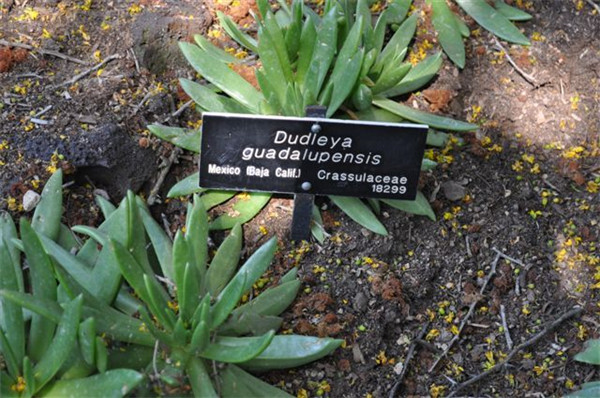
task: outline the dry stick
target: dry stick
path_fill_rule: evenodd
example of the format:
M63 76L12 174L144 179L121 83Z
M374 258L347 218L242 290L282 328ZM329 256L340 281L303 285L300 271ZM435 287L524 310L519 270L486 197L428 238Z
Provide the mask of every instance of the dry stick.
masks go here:
M159 175L155 184L151 190L147 201L148 207L154 204L159 191L171 167L176 160L178 156L183 152L179 147L175 147L169 157L165 166L161 171Z
M82 60L72 57L66 55L56 51L51 50L47 50L33 47L33 46L21 43L13 42L9 42L0 38L0 45L12 47L17 47L37 52L44 55L49 55L63 59L72 62L84 65L87 65L88 63Z
M401 385L404 378L407 372L408 366L411 360L414 355L415 348L417 345L419 340L423 340L422 339L431 322L426 322L423 326L416 339L413 340L409 348L404 364L403 368L396 382L390 391L389 398L395 398L397 391Z
M565 313L549 325L543 330L527 341L514 348L503 361L496 364L495 366L457 386L456 389L447 397L452 397L465 388L479 381L492 373L496 372L509 363L512 358L521 351L528 347L533 345L539 341L543 337L562 323L572 317L582 312L584 308L576 306Z
M500 311L503 329L504 329L504 333L507 344L509 350L512 350L513 346L513 342L509 332L508 325L506 319L505 307L506 306L502 305L500 307Z
M447 347L443 352L434 362L429 369L428 372L431 373L442 359L447 355L453 346L460 337L462 332L464 328L467 324L469 319L474 311L476 306L479 302L483 296L485 290L491 279L496 272L496 267L498 262L500 258L500 254L497 254L492 264L492 268L480 290L480 294L481 298L478 299L470 305L469 309L466 315L461 322L459 327L458 332L452 339L449 343Z
M111 61L120 58L119 54L112 54L106 58L101 62L93 67L86 70L76 75L72 78L62 83L55 86L55 87L59 87L66 86L73 84L89 74L99 69L106 64Z
M521 261L517 259L511 257L498 250L496 247L491 248L499 255L504 258L522 267L523 270L516 279L515 286L515 292L517 296L520 296L521 281L524 278L531 267L530 265L526 265Z
M600 12L600 6L591 0L586 0L588 3L589 4L596 9L599 14Z
M188 107L194 103L194 101L193 100L189 100L177 110L164 120L163 123L165 123L174 118L178 116L185 111Z
M538 87L538 83L536 79L532 76L528 74L524 71L515 63L506 50L502 45L498 39L494 36L493 38L496 44L499 48L504 54L508 61L519 74L529 83L535 87Z

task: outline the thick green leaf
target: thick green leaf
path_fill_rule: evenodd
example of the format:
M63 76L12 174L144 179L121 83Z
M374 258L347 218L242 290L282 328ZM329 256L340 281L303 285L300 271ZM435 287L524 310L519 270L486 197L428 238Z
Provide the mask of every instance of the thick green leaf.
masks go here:
M222 389L221 393L223 398L237 398L241 397L248 398L262 398L266 397L275 398L293 398L293 396L275 387L270 385L246 372L234 365L229 365L222 371Z
M413 201L402 200L386 199L381 199L381 201L388 205L403 211L413 214L426 216L433 221L437 220L436 219L435 214L428 201L422 193L418 190L416 199Z
M150 240L164 276L173 281L173 267L172 244L171 240L164 231L162 227L156 222L143 202L138 196L136 200L145 230Z
M465 131L470 131L477 130L478 126L474 124L459 121L420 111L384 98L376 98L373 102L374 104L403 118L414 122L428 125L431 127L444 130Z
M60 227L60 221L62 214L62 186L63 174L61 169L58 169L48 180L42 192L40 201L35 209L31 224L34 230L45 235L54 240L58 238Z
M412 67L410 63L394 64L392 63L388 68L386 65L374 85L371 89L374 94L378 94L386 92L395 86L410 72Z
M237 42L241 45L245 47L255 53L258 53L257 43L255 39L240 30L232 19L228 16L217 10L217 15L220 23L224 30Z
M99 207L102 212L105 219L107 219L115 210L116 212L116 207L109 201L103 197L99 195L98 194L95 198L95 202Z
M600 365L600 339L594 339L586 341L585 346L585 350L575 355L574 359L578 361L596 365Z
M518 8L508 5L504 1L500 0L495 0L494 7L503 15L510 20L517 21L524 21L531 20L532 16Z
M232 63L241 63L241 60L237 58L218 47L214 45L207 39L201 35L194 35L194 40L199 47L206 51L208 55L216 61L227 64Z
M284 77L287 82L293 82L293 76L290 61L287 50L284 34L277 22L273 13L269 12L265 15L264 22L265 31L272 40L272 43L276 51L277 56ZM259 35L259 57L264 61L260 52L261 45L260 41L263 40L264 36Z
M530 44L529 40L499 11L495 9L484 1L460 0L455 0L462 9L480 25L495 35L507 41L519 44L526 45Z
M168 295L154 277L144 274L143 276L145 287L150 299L150 301L146 303L156 318L167 331L172 331L175 326L175 316L167 306L167 301L164 297Z
M434 169L437 165L437 162L434 161L429 159L423 159L422 162L421 167L421 171L426 171Z
M199 187L199 172L195 172L176 183L169 191L167 195L168 198L173 198L177 197L191 195L189 194L199 193L203 191L203 189Z
M350 95L358 80L359 75L364 56L364 50L361 50L355 53L350 59L346 61L346 65L345 69L341 69L339 74L332 75L333 89L330 102L327 108L327 117L331 117Z
M243 194L243 198L238 196L238 200L230 214L224 214L220 216L210 224L210 229L215 230L229 229L239 223L243 224L255 217L268 202L271 197L271 193L253 193L249 194Z
M384 122L395 123L399 123L404 121L404 119L395 114L390 112L386 110L372 106L367 109L363 111L355 112L359 119L360 120L371 121Z
M187 79L179 79L179 81L182 88L203 110L211 112L238 113L248 113L248 109L237 102L233 101L229 98L218 94L209 88ZM200 152L200 147L199 146L189 149L195 152ZM200 138L200 130L194 132Z
M188 262L185 265L183 277L183 284L177 284L179 301L180 311L184 319L188 320L192 318L194 311L200 303L200 282L198 275L198 269L192 263Z
M292 5L292 13L290 25L285 33L286 48L287 48L289 60L293 63L296 59L301 45L302 21L302 15L303 1L294 1Z
M34 368L34 372L36 383L36 390L40 389L51 380L61 367L75 346L79 321L82 310L83 297L79 295L76 299L66 304L53 339L44 355L38 362Z
M91 276L92 274L91 269L83 262L55 242L43 235L37 235L41 240L45 251L53 258L80 284L90 291L94 291L94 282Z
M127 249L121 244L110 238L106 246L109 251L111 261L117 264L123 276L141 299L147 304L151 301L144 282L144 273L141 267Z
M80 323L78 331L78 341L81 352L83 358L87 364L91 365L95 364L95 357L96 352L95 348L96 328L96 324L95 319L90 317Z
M381 205L379 200L374 198L366 198L366 200L369 205L373 210L376 215L379 216L381 212Z
M385 46L378 58L378 62L388 59L396 54L401 52L408 47L408 45L412 40L416 30L418 18L418 13L415 13L404 21Z
M428 132L426 141L426 145L438 147L445 147L446 143L447 143L449 138L449 134L441 132L436 131L432 129L429 129Z
M4 212L0 212L0 243L3 239L4 241L13 266L15 275L17 277L18 289L20 291L24 291L24 285L21 267L21 251L13 244L13 240L18 238L15 224L9 214Z
M3 355L5 366L14 381L17 377L21 374L20 366L17 357L13 351L11 346L2 328L0 328L0 348ZM0 383L3 377L10 378L9 376L2 373L0 373ZM22 357L18 359L22 361ZM2 393L1 389L0 393Z
M384 13L386 16L386 20L388 24L400 24L405 19L410 7L412 0L395 0L388 2L388 5Z
M271 331L259 337L218 337L214 342L210 343L206 349L200 354L201 357L227 363L240 363L245 362L255 357L264 351L274 338L275 331Z
M334 8L328 12L322 20L317 33L317 43L313 53L311 62L304 81L304 93L310 93L311 97L317 97L320 92L332 61L334 59L337 48L337 7Z
M204 290L202 286L206 283L204 279L208 260L208 249L207 245L208 233L208 223L206 211L202 202L196 194L193 201L193 205L186 221L186 232L185 237L190 249L190 262L195 265L198 271L198 276L201 280L201 294Z
M142 346L134 344L108 349L108 356L107 369L116 369L120 368L137 369L142 369L152 362L154 348L152 347Z
M199 152L200 150L201 129L194 130L175 127L171 127L154 124L148 126L148 130L153 134L164 140L165 140L179 147L195 152Z
M588 384L593 384L591 383L587 383L582 386L582 390L574 392L566 396L568 398L596 398L600 397L600 385L595 384L591 386L585 386Z
M321 215L319 209L316 205L313 205L311 225L310 227L312 236L321 244L325 241L325 232Z
M22 364L22 360L25 355L25 333L22 307L0 296L0 330L4 330L7 342L7 348L2 343L0 346L8 350L10 348L16 361L16 366L19 370ZM5 290L11 290L17 292L20 290L18 281L10 254L5 240L0 236L0 276L0 291Z
M69 380L61 380L56 382L48 389L43 392L42 397L57 397L68 398L91 397L116 398L125 396L144 380L143 374L137 372L129 369L115 369L104 373L84 378Z
M453 13L454 19L455 17L455 22L460 33L465 38L470 36L470 30L469 28L459 15Z
M186 58L195 69L206 79L222 90L230 96L255 113L258 111L258 102L263 98L261 93L257 91L254 87L239 75L233 71L225 64L216 62L211 58L206 56L206 52L196 46L189 43L180 42L179 45Z
M276 316L281 314L294 300L297 294L301 284L299 280L291 280L291 281L269 288L247 303L237 308L233 311L232 315L237 315L246 312L253 312L260 315L271 316Z
M252 254L238 271L234 277L236 279L244 279L245 277L244 293L249 291L256 280L262 276L270 264L273 259L274 254L277 248L277 241L275 237L273 237Z
M186 371L189 377L190 383L195 396L205 398L217 398L218 396L212 384L212 381L203 360L194 356L188 363L186 367Z
M298 64L296 72L296 82L303 87L304 81L308 72L316 45L317 35L317 31L314 23L311 19L307 19L304 24L302 29L298 60Z
M231 231L228 237L223 241L208 268L206 275L206 287L211 296L216 297L226 285L233 275L237 267L240 257L242 245L242 230L240 224L236 224Z
M237 336L248 335L259 336L271 330L279 330L283 321L282 317L260 315L253 312L245 312L231 317L218 329L218 334L222 336Z
M428 57L410 70L398 84L382 93L383 96L389 97L393 97L412 92L422 87L429 82L432 78L436 76L442 64L441 52Z
M43 249L43 247L36 233L32 227L25 219L20 219L20 228L22 240L26 257L30 267L30 284L34 297L41 299L56 300L57 296L57 285L53 270L53 266L50 258ZM28 356L36 362L41 360L51 343L53 334L55 327L55 323L36 314L32 315L28 346Z
M308 336L290 335L279 335L274 337L269 346L259 355L240 365L251 370L263 371L275 369L282 369L300 366L319 359L327 355L337 348L342 344L343 340L327 338L320 338Z
M65 225L61 223L59 234L58 238L56 240L58 244L67 250L71 252L75 252L79 249L81 245L80 243L72 231Z
M245 273L240 273L237 277L232 279L218 296L215 303L211 309L211 329L215 329L224 322L239 302L243 294L247 276Z
M264 80L260 80L261 88L268 86L275 95L279 104L283 104L285 99L285 92L289 81L284 72L284 67L279 57L278 50L274 39L270 33L263 25L259 29L259 35L260 39L259 44L259 54L262 64L262 73L267 77L268 85L264 84ZM268 95L266 99L271 99ZM289 69L289 60L287 65Z
M450 9L445 1L441 1L427 0L427 4L431 6L433 11L432 16L432 21L434 26L438 33L437 38L448 57L460 68L464 68L465 62L465 51L462 36L458 28L455 15Z
M358 198L335 196L330 195L329 197L332 201L337 206L353 220L362 226L376 233L383 235L387 235L387 231L385 228L373 213L371 209Z
M19 306L27 309L55 323L58 323L62 314L62 310L59 304L54 300L38 298L30 294L28 294L11 290L0 290L0 297Z

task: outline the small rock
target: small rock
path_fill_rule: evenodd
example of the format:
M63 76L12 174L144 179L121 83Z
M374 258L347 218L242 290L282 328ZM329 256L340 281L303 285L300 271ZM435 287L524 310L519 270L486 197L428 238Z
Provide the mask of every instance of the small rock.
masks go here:
M464 197L466 192L465 188L461 185L453 181L449 181L443 184L442 183L442 188L444 195L448 200L452 201L456 201L460 200Z
M364 228L361 228L361 234L365 237L369 237L373 234L370 231Z
M352 346L353 360L355 361L353 362L365 364L366 362L364 356L361 351L359 346L358 343L354 343Z
M367 306L367 298L364 293L360 292L354 297L354 299L352 305L353 309L357 311L358 312L363 312L366 310Z
M36 207L39 202L41 198L39 194L32 190L29 190L24 194L22 202L24 211L28 212L32 210Z

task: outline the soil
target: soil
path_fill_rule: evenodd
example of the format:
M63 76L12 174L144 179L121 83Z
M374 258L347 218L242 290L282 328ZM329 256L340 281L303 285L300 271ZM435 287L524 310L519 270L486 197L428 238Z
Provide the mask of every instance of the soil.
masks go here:
M462 396L564 396L586 381L600 379L598 370L572 360L587 339L600 337L598 256L600 200L600 17L585 1L553 0L523 2L535 18L519 25L532 40L530 48L501 44L519 69L530 77L529 81L510 63L491 35L480 28L467 41L467 67L459 71L448 61L429 89L403 99L410 105L480 124L478 133L456 135L448 147L427 153L442 165L422 175L421 184L437 215L437 222L384 207L380 216L390 235L377 236L361 228L323 198L318 200L329 236L325 243L295 246L288 239L292 202L288 196L277 197L244 229L248 254L274 234L280 238L281 248L271 274L273 281L290 267L298 266L304 287L285 317L284 331L345 339L345 346L319 362L289 371L274 372L260 376L298 396L387 397L402 374L396 396L445 396L465 381L502 361L509 353L508 335L515 346L527 341L576 304L584 310L511 359L506 367L457 393ZM116 203L128 188L148 195L174 148L148 134L146 126L154 121L180 126L196 126L200 116L191 109L172 115L188 100L178 87L177 78L195 76L178 54L176 42L211 30L217 7L246 24L253 2L132 1L4 1L0 1L0 39L58 52L82 60L83 64L25 49L0 45L0 162L0 207L17 217L26 214L20 205L26 190L40 191L51 170L63 167L73 184L65 189L65 224L98 223L100 213L93 201L94 194L106 194ZM185 202L161 200L173 183L196 169L196 157L185 152L168 173L152 210L158 217L162 212L173 231L184 222ZM447 348L474 302L474 311L447 355L431 370L437 357ZM425 15L415 48L426 39L435 43ZM74 82L68 81L113 54L119 56ZM411 346L414 356L407 361Z

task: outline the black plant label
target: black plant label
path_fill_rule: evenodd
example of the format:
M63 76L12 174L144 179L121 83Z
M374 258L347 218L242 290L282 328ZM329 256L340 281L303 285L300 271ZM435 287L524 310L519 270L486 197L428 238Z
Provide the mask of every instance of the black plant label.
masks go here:
M428 128L423 125L339 120L335 119L301 118L213 113L203 113L200 165L200 187L212 189L297 193L411 200L415 199Z

